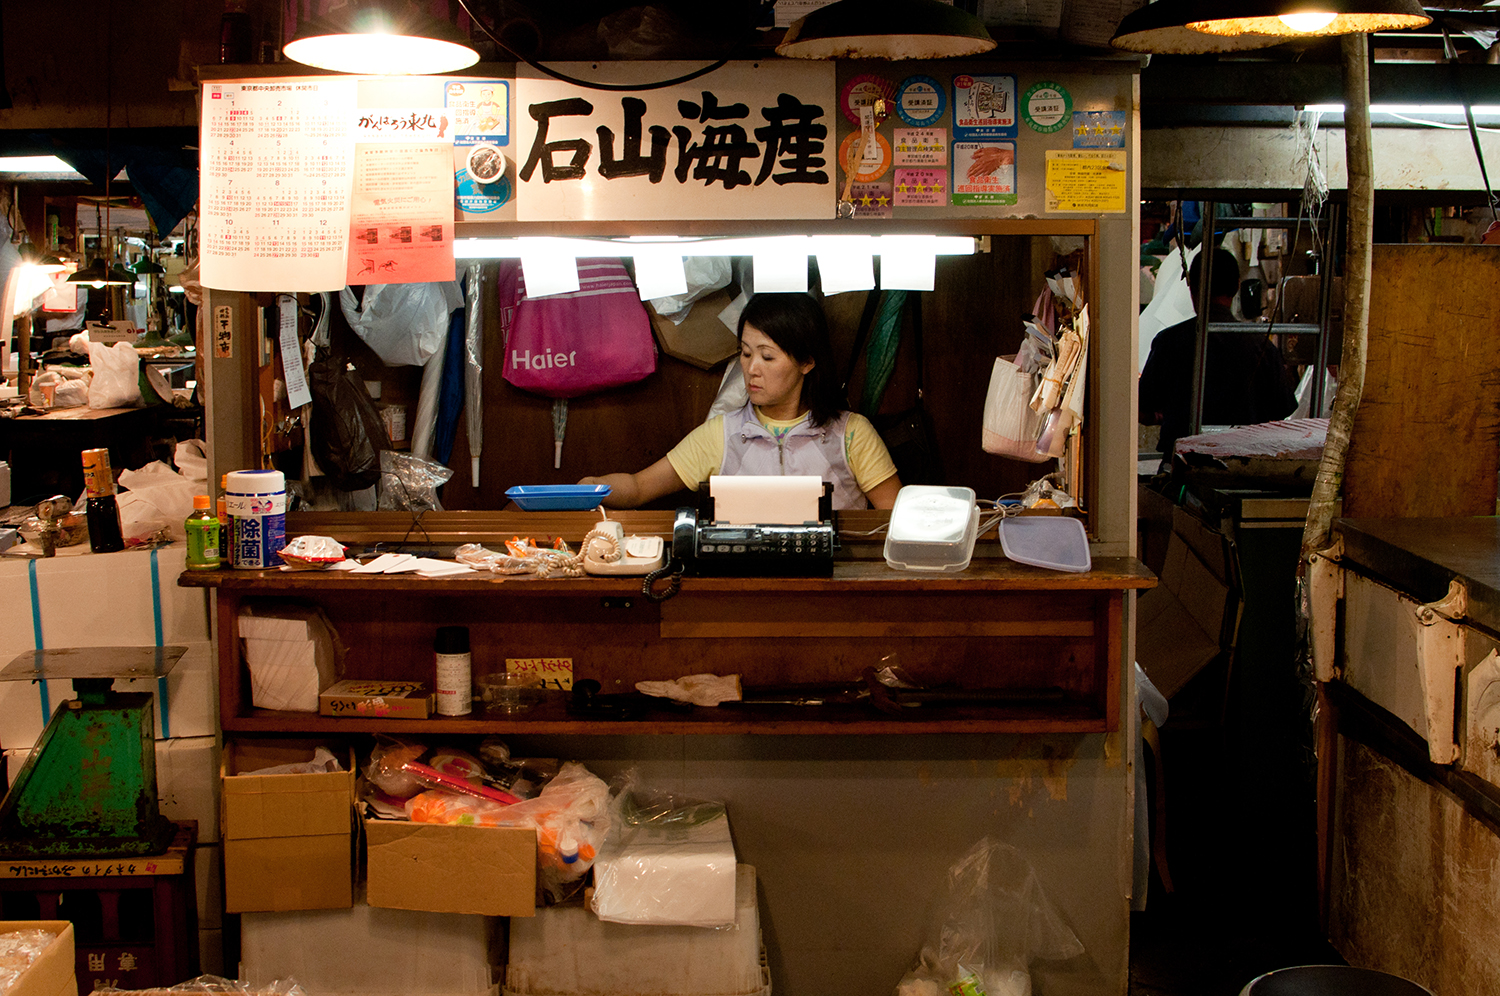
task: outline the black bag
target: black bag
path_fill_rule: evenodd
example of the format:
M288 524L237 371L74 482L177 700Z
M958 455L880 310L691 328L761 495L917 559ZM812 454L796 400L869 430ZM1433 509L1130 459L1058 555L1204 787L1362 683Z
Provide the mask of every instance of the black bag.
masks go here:
M307 377L312 399L311 447L313 456L335 488L345 491L363 490L376 484L380 477L380 450L392 448L382 420L361 379L344 358L324 355L308 366Z
M918 386L913 405L903 411L869 416L872 424L886 445L902 484L924 484L935 485L944 483L942 463L933 426L924 404L924 367L921 298L916 292L908 292L903 305L911 320L918 375ZM848 375L844 379L845 394L854 368L864 348L877 308L880 290L873 290L868 295L850 360ZM864 403L867 410L877 407L880 399L870 399Z

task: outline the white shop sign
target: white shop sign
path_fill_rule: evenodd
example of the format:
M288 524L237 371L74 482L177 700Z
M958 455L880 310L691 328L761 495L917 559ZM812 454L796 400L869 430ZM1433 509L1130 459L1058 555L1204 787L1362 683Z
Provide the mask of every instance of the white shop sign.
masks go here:
M516 212L520 221L687 219L833 218L836 200L835 83L833 63L814 62L734 63L687 83L666 88L611 91L589 89L535 74L518 78L515 152L519 187ZM632 73L601 82L645 83L684 75L702 64L649 63L608 67L611 73ZM603 68L596 64L567 64L554 67L566 75L595 81Z

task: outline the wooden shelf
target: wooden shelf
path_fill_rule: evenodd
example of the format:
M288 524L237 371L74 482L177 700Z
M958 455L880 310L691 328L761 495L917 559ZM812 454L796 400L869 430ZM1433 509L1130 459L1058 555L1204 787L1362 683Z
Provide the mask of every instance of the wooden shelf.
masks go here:
M840 560L829 578L686 577L677 596L658 604L641 596L641 578L593 577L543 580L486 576L436 579L341 572L222 571L181 574L179 586L217 590L221 726L227 734L325 735L397 732L421 736L508 734L632 735L647 734L762 734L1099 733L1118 728L1124 592L1153 586L1155 578L1133 558L1099 558L1090 572L1066 574L987 557L952 575L893 571L881 560ZM572 657L574 680L596 679L604 694L633 691L635 683L698 673L739 674L746 689L849 686L868 668L891 656L923 685L988 692L1060 688L1059 700L916 706L891 716L862 701L813 706L737 705L678 712L661 708L626 720L571 716L560 691L526 714L419 720L332 717L255 709L236 633L241 606L278 600L315 604L325 612L347 646L346 677L432 681L432 640L437 625L469 626L475 676L505 669L506 658Z

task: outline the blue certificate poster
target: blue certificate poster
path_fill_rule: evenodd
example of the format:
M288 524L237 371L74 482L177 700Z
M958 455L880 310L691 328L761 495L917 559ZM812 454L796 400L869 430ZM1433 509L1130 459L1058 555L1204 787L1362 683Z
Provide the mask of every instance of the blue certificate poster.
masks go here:
M1010 75L975 76L960 74L953 78L953 141L989 142L1017 138L1017 89L1016 76Z

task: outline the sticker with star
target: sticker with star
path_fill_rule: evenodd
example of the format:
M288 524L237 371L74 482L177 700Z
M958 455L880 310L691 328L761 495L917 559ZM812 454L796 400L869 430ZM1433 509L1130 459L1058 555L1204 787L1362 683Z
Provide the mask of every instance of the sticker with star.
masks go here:
M946 128L894 128L894 164L898 166L946 166L948 161L948 142Z
M855 183L852 188L851 199L854 205L854 218L879 218L890 219L893 215L892 205L893 201L891 181L871 183Z
M1074 113L1072 117L1073 148L1125 148L1126 111L1087 111Z
M906 168L895 170L894 193L894 203L898 206L945 206L947 202L948 173L946 169L914 169Z

